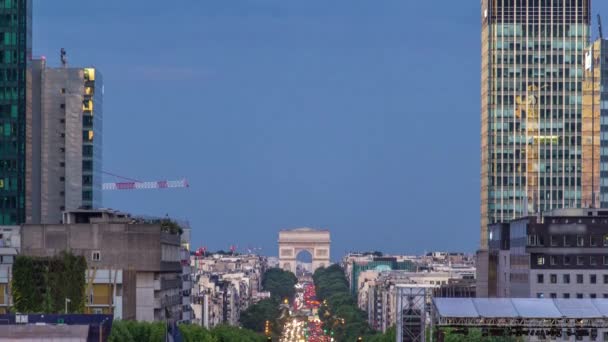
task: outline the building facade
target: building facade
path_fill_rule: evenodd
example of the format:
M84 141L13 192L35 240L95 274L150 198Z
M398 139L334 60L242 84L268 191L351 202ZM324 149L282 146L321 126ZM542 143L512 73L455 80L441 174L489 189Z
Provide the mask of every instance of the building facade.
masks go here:
M29 152L26 141L28 116L30 108L27 91L28 87L27 69L31 60L32 32L32 0L0 0L0 7L0 225L12 225L24 223L26 215L26 198L29 188L27 182L27 176L32 167L26 163Z
M481 129L481 250L487 249L487 224L511 220L525 215L560 208L574 208L592 204L583 202L583 173L586 168L583 164L583 105L584 54L589 41L591 0L509 0L482 0L482 28Z
M183 297L183 283L180 251L181 243L179 234L165 229L162 224L138 219L122 213L108 211L81 210L63 213L65 224L42 225L26 224L21 227L21 254L29 256L49 257L66 250L86 258L88 268L86 276L86 313L113 314L116 319L123 319L143 321L182 321Z
M61 222L61 211L81 209L92 209L101 207L102 195L102 128L103 112L102 108L103 84L101 73L94 68L51 68L47 67L45 58L32 61L32 91L31 146L32 153L31 192L27 199L28 214L26 219L28 223L56 224Z
M582 141L583 147L583 197L584 203L595 203L594 207L608 208L608 104L606 100L608 96L608 42L603 39L598 39L585 51L585 64L583 88L583 132L584 136Z
M490 266L491 274L490 291L493 297L527 298L531 297L544 298L608 298L608 254L606 250L608 243L608 211L600 209L559 209L541 216L534 216L522 218L506 223L495 224L490 227Z

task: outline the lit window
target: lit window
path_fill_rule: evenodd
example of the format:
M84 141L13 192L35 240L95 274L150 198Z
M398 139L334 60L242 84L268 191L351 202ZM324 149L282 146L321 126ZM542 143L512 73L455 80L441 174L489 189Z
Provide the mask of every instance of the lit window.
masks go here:
M538 256L537 259L537 265L545 265L545 257L543 256Z
M580 247L584 246L584 236L580 235L577 235L577 246Z
M85 68L84 71L84 76L85 80L90 81L94 81L95 79L95 69L93 68Z

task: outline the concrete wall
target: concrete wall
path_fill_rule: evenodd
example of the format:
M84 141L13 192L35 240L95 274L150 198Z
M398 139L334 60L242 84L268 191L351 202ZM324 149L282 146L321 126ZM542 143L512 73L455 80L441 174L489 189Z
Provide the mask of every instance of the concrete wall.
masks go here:
M179 236L161 233L159 225L99 223L101 224L46 225L26 225L22 227L22 253L26 255L41 256L52 256L64 250L70 250L75 254L85 256L88 264L103 268L130 269L142 271L170 271L181 272L181 266L179 261L161 261L161 236L164 244L170 244L179 248ZM92 261L92 251L99 251L101 255L101 261Z
M154 273L150 272L138 272L136 276L136 296L137 300L136 309L136 319L139 321L145 321L150 322L154 321L155 296L154 293Z

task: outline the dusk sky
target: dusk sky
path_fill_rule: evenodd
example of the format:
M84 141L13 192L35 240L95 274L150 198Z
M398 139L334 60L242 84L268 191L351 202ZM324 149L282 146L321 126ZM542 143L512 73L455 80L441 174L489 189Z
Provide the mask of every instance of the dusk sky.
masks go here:
M480 67L480 1L338 0L188 0L170 1L148 0L60 1L34 0L34 55L45 56L51 65L59 65L59 49L66 48L71 66L95 66L104 74L104 170L132 178L146 180L189 178L190 189L104 192L104 206L138 214L170 216L191 221L193 247L206 246L210 249L261 247L263 254L276 255L279 229L306 227L331 229L333 259L351 250L381 250L388 253L420 253L428 250L475 251L479 243ZM594 18L597 11L608 14L608 1L595 1Z

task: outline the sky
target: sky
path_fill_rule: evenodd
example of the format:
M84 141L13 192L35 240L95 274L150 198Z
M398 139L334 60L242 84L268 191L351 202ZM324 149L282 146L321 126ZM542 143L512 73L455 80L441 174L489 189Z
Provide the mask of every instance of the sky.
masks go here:
M277 255L278 230L305 227L331 230L333 259L349 251L378 250L388 253L420 253L433 250L474 252L479 243L480 104L480 1L332 0L186 0L172 1L148 0L60 1L34 0L34 56L45 56L51 65L59 65L59 49L66 48L71 66L94 66L104 74L104 170L138 180L189 179L189 189L104 192L104 206L137 214L165 216L188 220L192 227L192 246L214 250L236 245L239 249L260 248L263 254ZM594 12L608 13L608 2L595 1Z

